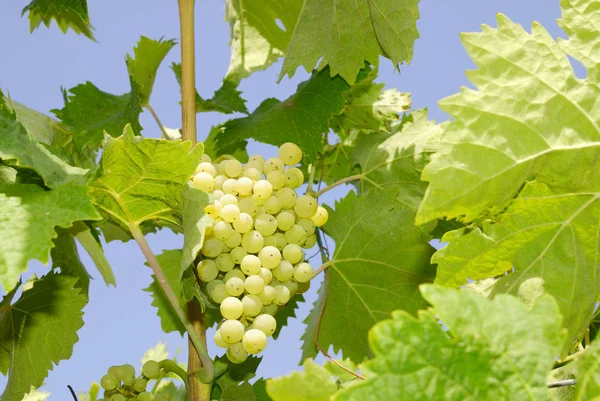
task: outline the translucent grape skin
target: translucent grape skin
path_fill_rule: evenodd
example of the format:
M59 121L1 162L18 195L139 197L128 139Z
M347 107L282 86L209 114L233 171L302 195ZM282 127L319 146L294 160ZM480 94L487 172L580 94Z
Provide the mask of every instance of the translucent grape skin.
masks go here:
M140 401L153 401L155 398L153 393L145 391L143 391L137 395L137 400Z
M239 342L242 338L244 333L244 327L242 323L236 320L227 320L222 323L219 329L222 337L225 342L232 344Z
M279 286L274 287L275 293L275 297L273 303L277 304L278 305L284 305L288 303L286 302L289 302L291 294L288 288L282 285L277 285Z
M265 333L260 330L256 329L250 329L243 335L242 343L244 350L250 354L257 354L263 351L266 346L267 342L267 337Z
M245 283L245 289L247 293L251 294L256 295L263 291L265 283L263 279L258 275L251 275L246 278Z
M109 374L103 376L101 379L100 383L103 389L108 391L113 390L118 386L119 382L119 380L113 375L109 373Z
M240 267L243 273L247 275L255 275L260 272L261 264L261 260L255 255L247 255L242 259Z
M134 383L133 386L133 388L136 392L141 393L145 391L147 386L148 380L144 378L137 378Z
M146 378L150 379L154 379L158 377L160 373L160 367L157 361L149 360L143 364L142 369L142 373Z
M247 294L242 299L243 309L243 313L248 316L256 316L261 313L262 307L262 302L257 295Z
M302 249L299 245L295 244L289 244L284 247L282 252L283 258L293 264L299 263L304 257L304 253Z
M222 338L221 334L220 329L217 329L214 334L213 339L216 345L221 348L226 348L230 345Z
M255 329L261 330L268 338L275 332L277 326L276 321L274 317L268 314L261 314L256 317L253 322L252 327Z
M233 363L237 364L242 363L248 358L248 354L243 347L242 342L238 342L233 344L230 344L226 352L228 359Z
M238 298L234 297L226 297L222 302L220 306L221 315L226 319L230 319L232 320L237 319L241 316L243 311L243 307L242 303Z
M327 222L328 218L328 214L327 209L321 206L318 206L316 211L314 215L310 217L313 222L314 222L317 227L321 227L322 226Z
M240 278L236 277L231 277L233 278L228 279L225 284L225 288L228 294L234 297L241 295L244 292L245 288L244 280Z
M272 246L266 246L261 249L258 256L262 266L269 269L273 269L277 267L280 263L282 259L281 253L276 247Z
M289 166L293 166L298 164L302 159L303 154L301 150L296 144L289 142L282 144L279 148L278 155L280 160L282 160L285 165Z
M293 278L299 283L303 283L308 281L312 279L313 275L313 270L309 263L301 262L294 267Z

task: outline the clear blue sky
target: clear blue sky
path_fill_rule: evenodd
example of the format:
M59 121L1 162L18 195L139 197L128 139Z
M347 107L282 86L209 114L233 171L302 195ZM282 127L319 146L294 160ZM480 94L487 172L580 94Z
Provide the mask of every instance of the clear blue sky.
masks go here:
M29 0L11 0L0 3L0 88L9 91L12 98L40 111L63 107L60 86L69 88L89 80L104 91L119 94L128 91L129 83L124 61L125 54L131 51L140 36L178 38L178 13L175 1L123 0L89 1L91 20L96 29L97 44L71 32L64 36L54 24L49 30L43 27L30 34L28 21L19 15ZM95 279L90 286L90 303L85 309L85 325L79 332L80 341L76 344L72 359L62 362L49 373L44 389L52 393L51 399L70 400L66 385L70 384L78 391L86 390L92 381L98 381L110 365L128 363L139 366L139 359L147 349L165 340L171 355L179 348L183 349L179 356L186 358L184 340L177 334L164 334L148 293L141 291L150 283L150 270L143 265L144 259L135 244L114 242L104 247L117 279L117 288L105 286L90 260L82 253L84 262ZM394 73L389 62L383 59L378 82L384 82L386 87L411 92L414 108L429 107L431 117L441 121L448 118L436 105L439 100L458 91L461 85L468 85L464 71L474 67L460 43L459 33L479 30L482 23L495 26L495 14L500 11L530 30L531 22L535 20L543 24L553 36L564 36L555 23L559 15L559 0L422 0L419 28L421 37L416 43L413 62ZM229 28L224 19L224 6L222 1L197 1L197 77L199 93L209 98L218 87L229 63ZM285 329L278 341L269 343L258 371L259 376L270 377L285 374L297 368L300 357L300 337L305 329L302 322L315 298L315 284L297 318ZM266 97L285 98L294 92L296 85L308 76L303 71L277 85L276 80L280 67L280 62L267 71L257 73L242 82L241 89L251 111ZM179 48L175 48L169 55L158 75L151 101L166 127L180 127L179 90L168 64L179 59ZM182 239L166 231L148 238L154 252L181 247ZM211 113L199 115L198 124L201 140L211 126L224 120L227 116ZM159 137L159 131L148 113L143 113L141 121L146 137ZM248 152L274 156L275 148L252 144ZM29 273L44 274L49 268L32 261ZM334 199L345 195L343 189L322 200L332 205ZM0 393L7 380L0 376ZM209 345L209 350L213 356L218 349Z

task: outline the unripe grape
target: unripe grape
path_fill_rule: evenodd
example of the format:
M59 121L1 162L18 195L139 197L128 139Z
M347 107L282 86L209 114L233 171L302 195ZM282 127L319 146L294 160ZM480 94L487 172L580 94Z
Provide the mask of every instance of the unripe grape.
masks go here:
M277 326L276 321L272 315L266 314L261 314L254 319L252 326L255 329L261 330L269 338L275 331Z
M275 287L274 286L275 294L274 300L273 302L278 305L284 305L288 302L289 302L291 295L289 289L283 285L279 285Z
M234 263L229 253L221 253L215 260L217 269L222 272L227 272L233 269L234 267Z
M291 229L294 225L296 220L295 216L292 212L283 210L278 214L276 219L277 221L277 226L280 230L285 231L287 231Z
M147 386L148 380L144 378L137 378L132 386L135 392L141 393L145 391Z
M261 267L260 271L258 274L263 280L264 284L270 284L273 278L273 275L271 270L264 267Z
M235 178L239 177L242 173L243 169L242 165L238 160L232 159L227 161L224 166L224 171L226 175L230 177Z
M260 155L259 154L255 154L251 156L250 155L248 162L249 163L258 163L259 166L261 166L265 163L265 159Z
M247 275L255 275L259 273L261 268L261 261L258 256L252 255L247 255L242 259L240 267L242 272Z
M311 217L311 219L315 224L318 228L322 226L327 222L328 218L328 214L327 209L321 206L319 206L316 211Z
M294 244L299 245L304 244L307 238L306 232L302 226L296 224L285 233L286 239L289 244Z
M238 194L237 187L237 180L232 178L230 178L224 181L221 189L225 194L229 194L235 196Z
M244 362L248 357L247 351L245 351L241 342L238 342L234 344L230 344L226 352L227 357L232 363L239 364Z
M233 248L237 247L241 244L242 236L238 231L232 231L231 235L224 242L225 246L229 248Z
M263 166L263 173L266 175L273 171L284 171L285 167L285 166L282 160L278 158L273 157L266 160Z
M115 365L108 367L107 373L110 375L113 375L117 380L121 380L119 378L121 374L121 366Z
M214 334L213 338L215 345L216 345L221 348L227 348L229 344L222 338L221 334L220 329L217 329Z
M101 383L100 383L103 389L109 391L113 390L118 386L119 382L119 380L113 375L109 373L110 374L104 375L101 379Z
M302 159L302 151L295 143L288 142L281 145L279 149L278 155L280 159L284 162L284 164L288 166L292 166L298 164Z
M224 192L218 189L215 189L212 193L213 197L217 200L219 200L224 194Z
M277 267L280 263L282 257L280 251L276 247L270 246L266 246L261 249L258 255L260 261L262 266L269 269L273 269Z
M315 233L316 226L315 225L313 221L307 218L303 218L299 220L298 220L297 224L303 227L307 234L309 236Z
M245 289L247 293L251 294L256 295L263 291L265 284L264 280L258 275L251 275L246 278L245 283Z
M284 282L281 284L287 288L289 288L288 289L290 293L290 298L291 298L296 295L298 288L298 284L296 281L292 280L289 280Z
M220 174L214 178L214 185L215 189L222 190L222 187L224 183L228 178L224 175Z
M267 214L274 215L280 212L281 208L281 202L278 197L274 196L270 196L266 201L263 206Z
M221 280L214 280L209 282L206 287L206 291L210 297L215 303L220 304L223 300L229 296L226 290L225 283Z
M263 248L264 242L263 237L258 231L254 230L247 233L243 234L242 239L242 245L245 250L249 253L257 253Z
M138 401L154 401L155 399L154 394L150 392L146 391L144 391L139 393L136 398L137 400Z
M252 217L256 216L258 208L258 207L255 201L252 197L247 197L249 198L244 198L240 200L239 199L238 206L241 212L246 213Z
M267 341L267 337L263 331L256 329L251 329L246 331L243 337L242 342L243 348L250 354L257 354L263 351L266 346Z
M143 375L147 378L150 379L154 379L158 377L160 373L160 368L158 362L157 362L153 360L147 360L143 365L141 370Z
M287 181L286 176L283 171L277 170L276 170L269 172L267 176L267 180L271 183L273 190L276 190L281 188L285 186Z
M243 248L238 246L238 247L233 248L230 253L232 260L235 264L241 264L242 260L247 254L246 250Z
M317 235L313 234L308 236L307 237L303 245L300 246L305 249L309 249L313 247L316 244L317 240L316 236Z
M265 236L264 238L263 236L264 242L264 246L271 246L276 247L277 241L273 236Z
M306 292L310 289L311 281L309 281L302 283L298 283L298 287L297 294L302 294Z
M257 181L262 179L261 169L259 169L252 167L246 167L243 174L244 177L247 177L254 181Z
M127 398L123 395L119 393L118 393L111 396L110 401L127 401Z
M227 239L231 234L233 230L232 226L227 222L225 221L220 220L213 225L213 233L216 238L223 241Z
M275 233L272 237L275 238L276 242L276 248L280 250L280 251L284 251L283 250L287 244L287 239L286 241L285 236L283 233L277 232L279 233Z
M304 176L301 170L297 168L291 168L285 171L286 182L286 186L289 188L294 189L300 187L304 182Z
M234 320L239 318L242 314L243 310L243 306L241 301L237 298L233 297L226 297L222 302L220 306L220 310L222 315L225 319L230 319Z
M253 191L256 198L266 201L272 194L273 192L273 188L270 182L266 180L258 180L254 185Z
M273 235L276 231L278 227L278 223L276 218L269 214L264 213L256 217L255 225L255 229L264 237Z
M225 159L223 160L222 160L216 165L215 166L217 170L218 174L225 175L225 166L229 160Z
M196 268L198 276L203 282L208 282L214 280L217 276L219 272L215 262L210 259L203 259L198 263Z
M262 307L262 303L260 299L257 295L247 294L242 299L243 309L243 313L247 316L252 316L250 317L256 316L261 313Z
M294 267L289 261L285 260L281 260L277 267L273 271L273 276L278 280L283 282L289 280L293 277L294 271Z
M194 187L205 192L212 192L215 188L214 177L206 172L201 172L196 174L193 179L193 183Z
M205 172L209 174L213 177L216 177L217 173L216 169L211 162L203 162L201 163L200 163L196 170L196 173Z
M281 204L282 209L290 209L294 207L296 203L297 198L297 194L294 190L290 188L285 187L277 190L276 195L279 199Z
M263 314L267 314L273 316L278 312L279 308L280 307L276 304L272 303L268 305L263 307L263 311L262 312Z
M233 226L237 232L242 233L246 233L252 230L254 222L252 218L249 214L241 212L239 217L238 220L233 223Z
M236 277L232 277L225 282L225 287L228 294L234 297L241 295L245 290L245 288L244 279L243 279Z
M296 264L303 260L304 256L304 252L300 246L296 244L289 244L284 247L282 254L283 258L293 264Z
M293 276L296 281L300 283L306 282L312 279L313 275L313 270L310 264L309 264L305 262L301 262L294 267L294 272Z
M229 194L224 194L219 201L220 201L221 205L224 206L229 204L238 205L238 199L235 195Z
M211 158L208 154L204 153L200 158L200 162L202 163L205 162L212 163L212 159Z
M223 207L221 211L221 218L227 222L232 223L238 220L240 215L240 211L237 205L230 204L223 206Z
M295 213L300 217L305 218L309 218L313 216L317 212L318 204L315 198L309 195L301 195L296 201L294 208Z
M258 207L261 207L265 203L267 199L263 198L259 198L256 194L253 194L252 197ZM264 213L264 209L261 213L260 210L260 209L257 211L257 215L260 214Z
M244 333L244 327L242 323L236 320L227 320L223 322L219 328L220 330L221 336L225 342L229 344L233 344L237 342L241 341Z
M244 196L252 194L254 184L253 180L247 177L240 177L237 181L236 187L238 194Z
M225 283L230 279L235 277L241 279L241 280L245 280L246 276L239 268L234 268L234 269L226 273L223 279Z
M261 291L258 295L263 305L263 306L272 304L274 300L275 296L275 291L273 287L269 285L265 285L262 292Z
M205 239L203 246L201 250L202 255L212 258L216 258L220 254L222 253L224 245L222 241L214 237Z

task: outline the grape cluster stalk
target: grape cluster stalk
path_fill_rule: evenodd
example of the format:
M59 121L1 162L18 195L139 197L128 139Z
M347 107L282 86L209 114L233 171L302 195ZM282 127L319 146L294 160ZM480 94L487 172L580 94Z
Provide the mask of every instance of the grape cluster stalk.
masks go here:
M155 397L153 391L147 391L147 387L150 380L158 379L161 373L161 369L157 361L149 360L143 364L140 375L136 377L135 369L131 364L117 365L109 367L107 374L102 377L100 382L101 386L104 390L103 398L96 401L168 401L160 396Z
M194 187L212 195L213 200L205 209L205 213L213 219L213 224L207 230L196 271L206 293L213 302L219 305L223 319L214 335L215 345L226 349L226 354L231 363L241 363L247 359L249 354L258 354L265 349L268 337L272 336L277 326L275 316L279 308L287 304L293 296L306 292L314 275L312 267L305 260L304 249L312 248L316 242L315 230L326 223L329 214L311 195L298 195L296 191L304 182L304 174L296 167L302 159L302 150L294 143L285 143L279 148L278 156L265 160L261 155L253 155L245 165L235 159L227 159L213 163L209 156L204 155L192 179Z

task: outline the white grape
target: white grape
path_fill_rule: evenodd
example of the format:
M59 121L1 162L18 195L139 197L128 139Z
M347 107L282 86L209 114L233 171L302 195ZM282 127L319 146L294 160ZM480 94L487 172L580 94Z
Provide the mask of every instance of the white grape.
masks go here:
M238 298L234 297L226 297L222 302L220 306L221 315L226 319L233 319L233 320L237 319L241 316L243 311L243 307L242 303Z
M211 192L215 189L215 185L213 176L206 172L201 172L196 174L193 179L193 183L194 187L205 192Z
M228 347L228 343L222 338L220 330L221 329L217 329L215 332L213 339L215 344L216 345L221 348L226 348Z
M252 218L249 214L245 213L241 212L243 213L240 213L239 217L233 224L233 226L237 232L242 233L246 233L252 230L253 226L254 223Z
M274 196L272 196L267 199L263 206L266 212L267 213L271 215L275 215L280 212L281 208L281 202L278 197Z
M285 167L285 166L282 160L278 158L273 157L266 160L263 165L263 173L267 176L270 172L278 170L279 171L284 171Z
M300 246L296 244L289 244L284 247L282 254L283 258L293 264L296 264L303 260L304 256L304 252Z
M286 239L289 244L294 244L299 245L303 244L306 240L307 236L306 232L302 226L296 224L285 233Z
M223 183L222 187L222 191L226 194L234 195L234 196L238 194L237 187L237 180L232 178L229 178Z
M286 176L283 171L277 170L275 170L268 173L267 177L267 181L271 183L273 189L276 190L281 188L285 186L287 182Z
M225 159L220 162L219 163L219 164L215 166L217 170L218 173L222 175L225 175L225 165L227 164L228 160Z
M217 269L222 272L227 272L233 269L235 265L229 253L221 253L215 260Z
M286 182L286 186L289 188L294 189L300 187L304 182L304 176L301 170L297 168L290 168L285 171Z
M262 307L262 303L260 299L257 295L247 294L242 299L243 309L243 313L247 316L251 317L256 316L261 313Z
M200 160L201 164L202 162L206 162L211 163L212 161L211 157L207 154L205 153L201 156Z
M220 280L211 280L206 286L206 292L213 301L217 303L221 303L223 299L229 296L226 292L224 282Z
M226 290L228 294L234 297L241 295L245 290L245 284L244 279L243 279L236 277L232 277L226 281L225 286Z
M284 251L283 250L287 244L287 241L284 234L280 232L276 232L272 237L275 238L276 242L276 248L280 250L280 251Z
M317 239L315 234L313 234L308 236L307 237L305 243L302 245L301 246L302 248L309 249L313 247L317 242Z
M273 268L273 276L278 280L283 282L289 280L293 277L294 273L294 267L290 262L286 260L282 260L274 270Z
M246 278L245 283L245 289L247 293L251 294L256 295L263 291L265 284L264 280L262 279L260 275L251 275Z
M236 187L238 194L244 196L249 195L252 193L254 184L253 180L247 177L242 177L238 179L237 180Z
M261 267L260 271L258 274L263 280L264 284L266 285L270 284L273 278L273 275L271 270L264 267Z
M321 227L322 226L327 222L328 218L328 210L321 206L318 206L316 212L311 216L311 220L314 222L317 227Z
M237 246L239 247L235 247L231 250L230 254L232 261L236 264L241 264L242 260L247 254L246 250L241 247Z
M222 206L228 205L229 204L238 205L238 199L235 195L229 194L224 194L219 201L220 202Z
M214 188L218 190L222 190L222 187L227 178L225 175L219 174L214 179Z
M222 207L222 205L220 201L216 200L211 204L207 205L204 209L205 213L210 217L216 220L219 216L220 218L220 214Z
M239 268L235 268L230 271L226 273L223 279L225 283L230 279L235 277L241 279L242 281L245 280L246 276Z
M251 167L246 167L243 174L244 177L247 177L254 181L257 181L262 179L262 177L261 170Z
M278 312L279 308L280 307L276 304L272 303L268 305L263 307L263 311L262 312L263 314L267 314L273 316Z
M275 195L279 198L281 205L282 209L289 209L293 208L295 204L297 199L297 195L295 191L290 188L285 187L278 190Z
M290 166L297 165L302 159L303 154L301 149L295 144L290 142L288 142L281 145L278 152L279 159L283 161L285 165Z
M231 226L228 222L224 221L221 220L214 224L213 229L214 236L222 241L228 239L231 234L233 230Z
M264 240L262 235L258 231L254 230L247 233L243 234L242 239L242 245L245 250L249 253L258 253L262 248L264 244Z
M272 315L266 314L261 314L256 317L253 322L252 327L261 331L268 337L272 336L275 331L277 327L276 321Z
M242 174L243 170L242 164L237 160L233 159L232 159L227 161L227 162L224 166L224 171L226 175L232 178L236 178L240 176Z
M252 197L242 198L238 203L238 206L241 212L246 213L252 217L256 216L258 208L258 207L255 201Z
M318 204L315 198L309 195L301 195L296 201L294 208L295 213L300 217L306 218L310 218L317 212Z
M243 348L250 354L257 354L263 351L266 346L267 342L267 337L265 333L260 330L256 329L250 329L244 333L242 341Z
M240 268L243 273L247 275L255 275L259 273L261 268L261 262L258 256L252 255L247 255L242 259Z
M218 189L217 189L212 192L213 197L217 200L221 200L220 199L224 194L224 192Z
M266 201L272 194L273 192L273 188L270 182L266 180L260 180L255 183L254 184L253 191L256 198Z
M256 217L255 228L261 235L265 236L269 236L273 235L276 231L278 227L278 223L276 218L269 214L264 213Z
M263 305L269 305L273 303L275 296L275 291L273 287L269 285L265 285L262 292L261 291L258 295Z
M272 236L265 236L263 237L264 241L264 246L271 246L276 247L277 244L277 240Z
M277 226L280 230L285 231L290 230L294 225L296 221L295 215L292 212L284 210L278 214L276 218L277 222Z
M231 235L224 242L227 247L232 248L238 247L241 243L242 235L237 231L232 231Z
M297 224L303 227L305 230L308 236L309 236L315 233L316 226L313 221L308 218L303 218L299 220L298 220Z
M221 217L226 221L230 223L232 223L238 220L240 216L240 211L238 205L229 204L224 206L223 207L221 211Z
M290 293L289 289L283 285L279 285L274 287L275 293L274 301L273 302L278 305L284 305L288 302L289 302L291 294Z
M237 364L243 363L248 357L247 351L245 351L241 342L238 342L234 344L230 344L226 352L227 357L230 362Z
M203 246L201 250L202 255L213 258L217 257L218 255L222 253L224 245L222 241L214 237L209 238L205 239Z
M255 193L254 195L253 193L252 198L255 202L258 207L261 207L265 203L267 199L257 197ZM259 213L257 210L257 214Z
M227 320L222 323L220 327L219 327L221 335L224 341L231 344L241 341L244 334L244 326L240 321L236 320Z
M209 173L212 177L216 177L217 173L216 169L211 162L203 162L201 163L200 163L196 170L196 173L203 172Z
M251 156L250 155L248 162L249 163L258 163L258 165L262 166L265 162L265 160L261 155L255 154Z
M263 267L270 269L274 269L280 264L282 257L281 253L276 247L270 246L266 246L261 249L258 255L258 257Z
M289 289L290 294L290 298L291 298L296 295L296 294L298 290L298 284L296 281L290 280L282 283L282 285Z
M246 169L248 169L253 168L258 170L262 175L262 171L264 162L265 161L261 162L254 160L249 160L244 167Z

